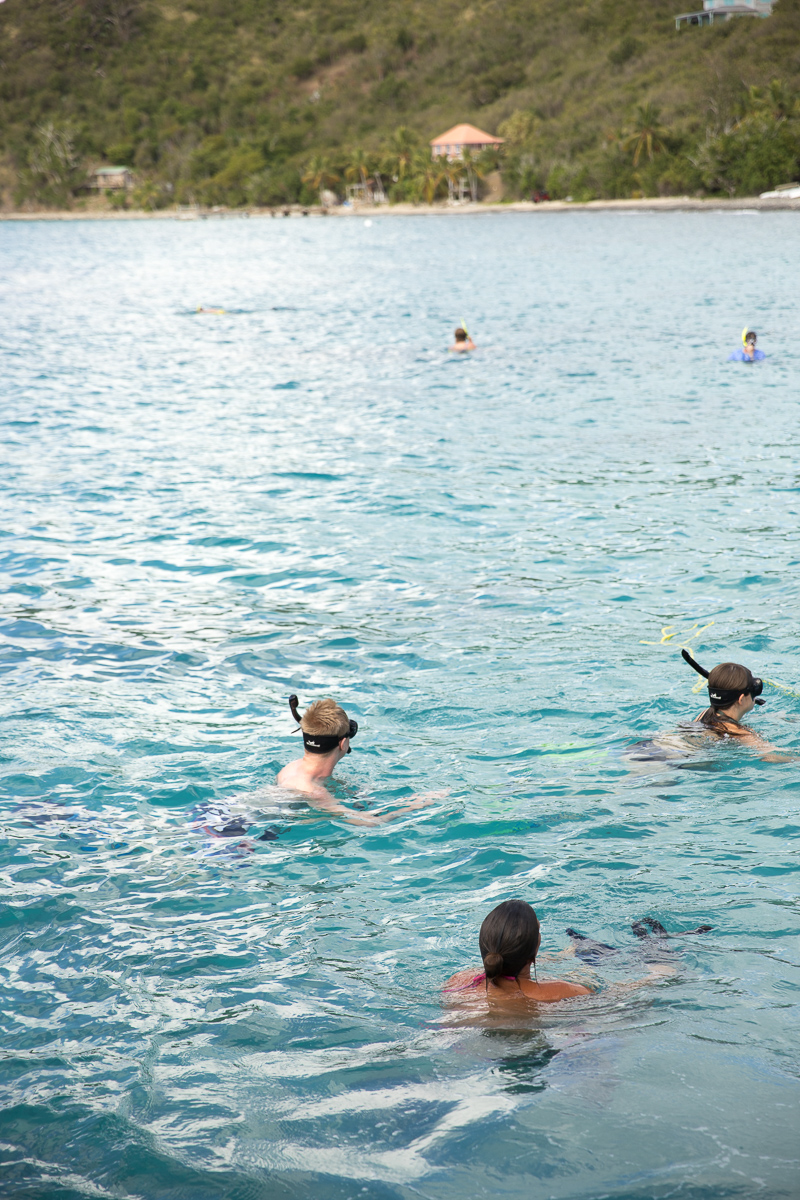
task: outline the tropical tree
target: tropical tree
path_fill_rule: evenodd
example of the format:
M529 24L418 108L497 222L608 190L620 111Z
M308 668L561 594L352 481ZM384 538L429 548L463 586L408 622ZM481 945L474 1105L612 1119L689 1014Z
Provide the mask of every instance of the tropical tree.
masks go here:
M340 180L340 176L335 171L326 157L321 155L315 155L309 162L305 172L302 176L302 182L314 189L319 191L321 204L324 204L323 192L328 187L334 187Z
M34 194L44 201L64 203L77 183L79 176L79 165L71 131L48 122L37 126L29 159L30 176Z
M455 158L451 159L442 155L438 160L441 165L442 176L447 185L450 199L454 198L456 190L460 190L461 183L465 175L465 170L463 162L460 158Z
M654 155L664 150L664 140L667 136L668 131L660 122L660 109L650 101L645 104L637 106L632 132L623 140L623 148L628 151L633 151L633 166L637 167L643 154L646 153L649 160L653 161Z
M773 78L766 89L751 85L748 91L744 104L745 115L752 114L769 116L776 121L800 116L800 99L779 78Z
M385 153L385 164L387 172L391 174L395 182L402 181L411 173L416 154L419 149L420 141L418 134L406 126L400 126L393 133L388 140Z
M537 130L538 122L533 111L516 109L500 126L498 130L499 135L505 139L506 144L514 148L521 147L532 140Z
M465 146L462 152L461 159L462 168L468 177L472 202L478 202L478 186L479 180L483 180L491 171L495 169L496 159L490 156L486 156L485 152L475 153Z
M348 164L345 170L345 177L352 181L359 181L367 192L369 177L373 169L372 156L364 148L358 147L350 151Z
M446 177L442 162L439 158L432 158L427 151L419 148L412 161L412 174L414 189L417 194L425 199L426 203L431 204Z

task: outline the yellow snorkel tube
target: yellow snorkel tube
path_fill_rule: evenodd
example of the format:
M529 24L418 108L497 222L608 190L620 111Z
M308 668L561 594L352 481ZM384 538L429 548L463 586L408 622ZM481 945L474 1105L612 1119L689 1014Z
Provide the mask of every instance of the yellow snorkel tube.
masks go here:
M749 327L745 326L742 332L742 343L746 348L747 342L747 338L748 328Z

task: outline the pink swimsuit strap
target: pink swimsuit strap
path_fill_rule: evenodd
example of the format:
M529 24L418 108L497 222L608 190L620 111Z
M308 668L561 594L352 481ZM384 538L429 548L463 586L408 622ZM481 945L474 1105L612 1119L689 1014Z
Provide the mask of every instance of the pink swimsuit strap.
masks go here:
M456 991L469 990L478 987L486 981L486 974L483 972L474 976L471 981L458 987L443 989L446 991ZM509 976L502 976L502 978L509 980L513 980L517 977Z

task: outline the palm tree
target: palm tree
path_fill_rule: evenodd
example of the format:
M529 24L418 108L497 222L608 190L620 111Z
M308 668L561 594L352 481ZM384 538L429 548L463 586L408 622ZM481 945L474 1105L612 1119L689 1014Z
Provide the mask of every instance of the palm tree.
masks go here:
M340 180L340 176L333 170L327 158L316 154L309 162L306 171L302 177L302 181L320 192L320 203L324 205L323 192L328 185L333 186Z
M425 150L419 149L412 162L413 175L415 187L422 195L428 204L432 203L440 186L445 178L445 171L442 163L439 158L432 158Z
M752 113L768 113L777 121L797 115L800 110L800 101L780 79L773 78L766 89L755 86L750 87L744 102L745 114Z
M386 159L387 169L397 181L402 180L410 173L415 154L419 146L419 138L415 131L406 126L399 126L390 137L387 144Z
M469 181L472 202L478 202L478 181L486 178L493 168L493 160L485 158L483 153L476 154L466 146L462 150L461 161Z
M460 190L461 184L465 174L465 170L463 162L458 158L452 159L442 156L438 160L442 165L443 178L447 183L449 196L452 201L456 190Z
M647 153L648 159L652 161L656 153L664 150L664 139L667 135L667 129L659 123L660 109L650 102L637 106L633 130L623 141L623 147L626 151L633 150L633 166L637 167L643 153Z
M365 197L368 193L368 185L369 175L372 170L372 157L364 148L358 147L351 151L349 158L349 163L345 170L345 177L354 181L359 179L364 189Z

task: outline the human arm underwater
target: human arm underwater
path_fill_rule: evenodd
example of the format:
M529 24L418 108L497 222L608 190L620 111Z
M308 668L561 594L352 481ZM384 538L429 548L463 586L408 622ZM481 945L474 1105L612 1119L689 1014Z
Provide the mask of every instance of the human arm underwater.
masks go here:
M430 806L437 800L448 793L428 793L414 797L408 802L389 812L374 814L365 814L351 808L334 799L324 789L320 789L305 793L305 798L309 806L330 816L344 819L350 824L367 827L375 827L389 823L407 814Z
M413 795L409 801L387 813L366 814L352 808L333 797L323 784L314 778L310 778L303 760L297 760L281 770L277 778L277 785L300 794L310 807L329 816L344 819L351 824L368 827L379 826L399 818L408 813L430 806L438 799L444 798L448 793L443 791L425 793Z

